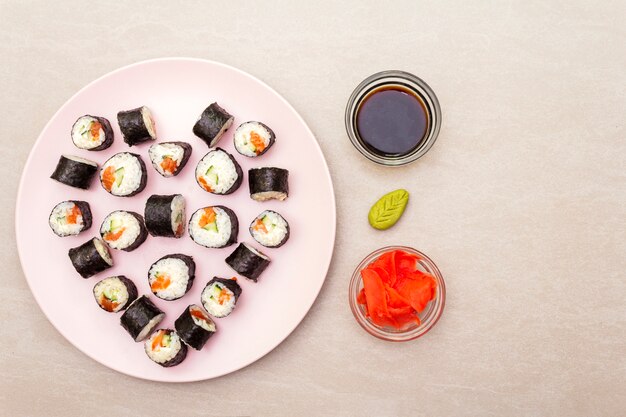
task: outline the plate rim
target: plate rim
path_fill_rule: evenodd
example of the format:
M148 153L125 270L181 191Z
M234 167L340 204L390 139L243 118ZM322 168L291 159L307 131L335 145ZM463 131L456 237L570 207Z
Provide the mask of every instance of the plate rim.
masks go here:
M298 111L279 93L265 82L253 75L236 67L216 61L202 58L169 56L138 61L107 72L88 83L73 94L59 107L44 126L30 149L29 153L21 173L16 196L14 230L19 262L23 275L31 293L41 311L50 324L76 349L94 361L103 366L125 375L144 380L169 383L185 383L211 380L236 372L255 363L273 351L289 337L307 316L315 303L325 283L333 258L336 241L337 217L337 210L335 192L329 166L319 143L315 135ZM44 309L38 297L26 272L25 263L22 256L20 232L21 214L20 208L24 192L25 173L30 169L35 148L38 147L53 120L78 96L93 85L113 75L138 66L161 63L162 62L190 62L217 66L237 73L252 80L267 89L286 105L296 116L314 140L315 148L321 158L326 169L324 177L330 187L332 208L332 242L328 262L324 272L324 277L321 281L316 293L301 319L274 345L254 357L250 362L240 365L229 371L220 373L210 377L200 377L172 380L150 377L127 371L116 366L112 366L104 363L73 343L71 338L52 321Z

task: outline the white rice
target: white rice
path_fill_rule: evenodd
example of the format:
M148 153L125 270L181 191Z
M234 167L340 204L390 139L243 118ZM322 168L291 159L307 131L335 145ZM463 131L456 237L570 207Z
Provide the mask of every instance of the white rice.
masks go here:
M236 300L233 292L226 286L218 282L215 282L210 285L205 287L202 293L201 298L202 303L207 312L217 318L227 317L232 311L234 309ZM215 285L219 285L230 297L228 301L221 304L218 301L215 297Z
M203 309L196 305L192 305L189 309L191 314L191 311L197 311L201 313L208 320L204 320L192 315L191 316L195 324L210 332L216 332L216 326L212 319L206 315Z
M147 129L150 136L153 140L156 139L156 132L155 123L150 110L148 107L142 105L141 110L143 121Z
M246 243L243 243L244 246L254 254L266 260L270 260L269 256L268 258L267 256Z
M287 194L283 192L277 191L263 191L265 192L261 192L250 195L253 200L263 202L261 201L266 201L274 199L276 200L283 201L287 198Z
M165 313L160 313L151 319L147 325L146 325L135 339L136 343L146 338L153 330L163 319L165 317Z
M184 155L184 148L178 145L171 143L158 143L150 146L148 153L153 166L160 174L166 177L172 177L172 174L163 170L161 163L166 155L171 159L176 162L177 168L180 164Z
M189 228L189 232L192 239L198 244L210 248L221 248L227 243L231 236L232 230L232 225L230 217L222 208L214 206L198 209L191 217ZM215 212L216 216L215 222L217 227L217 231L213 230L208 230L198 225L204 213L204 210L212 208Z
M95 118L87 115L79 118L74 124L72 128L71 135L73 143L80 149L87 149L87 150L95 148L101 145L105 140L105 133L102 127L98 130L98 139L94 140L91 134L91 126L93 123L100 122Z
M172 199L171 206L171 220L172 230L176 235L176 237L180 237L184 232L184 226L186 222L185 209L185 201L183 195L178 194ZM179 230L180 227L181 233L177 233Z
M105 243L101 239L95 238L91 240L93 241L95 247L99 254L107 264L111 266L113 265L113 261L110 255L109 249L108 248Z
M147 355L154 361L160 364L164 363L172 359L177 355L181 348L181 340L179 336L176 332L163 329L159 329L150 336L145 342L145 350ZM168 346L162 346L158 345L153 351L152 346L154 340L159 334L160 332L167 332L170 337L170 342Z
M93 167L97 167L98 165L97 163L87 159L76 156L70 155L61 155L65 158L74 161L93 166Z
M83 229L84 223L82 214L77 216L76 223L72 224L67 223L67 217L72 211L76 204L70 201L65 201L56 205L49 216L49 224L55 233L60 236L78 235Z
M235 166L228 153L220 149L215 149L206 154L199 162L196 169L196 178L199 184L206 182L210 187L212 193L219 194L224 194L229 190L238 179L238 175ZM210 167L213 167L212 175L206 175Z
M100 229L100 233L106 243L113 249L124 249L132 245L139 236L141 229L139 222L133 215L125 211L120 210L110 213L104 220ZM106 240L106 234L111 231L115 232L122 228L125 229L120 237L116 240ZM114 231L112 226L116 226Z
M105 162L101 169L100 176L101 180L106 169L111 165L116 171L123 168L123 178L119 186L117 179L113 182L110 193L117 196L126 196L131 194L139 188L143 175L142 167L137 157L127 152L123 152L115 155Z
M149 283L152 288L153 281L156 281L158 275L167 275L171 281L167 288L158 290L152 292L158 297L165 300L172 300L177 299L185 295L190 277L188 268L186 264L183 260L176 258L165 258L154 263L149 270Z
M257 242L266 247L274 247L283 243L287 235L288 225L285 219L279 214L270 210L266 210L259 215L253 222L250 228L251 235ZM256 229L255 226L258 220L264 219L265 218L264 224L267 231L266 233L262 228Z
M253 157L257 156L261 151L256 150L251 141L251 133L255 133L260 137L264 144L264 150L266 149L270 142L272 134L267 128L258 122L251 121L241 124L236 130L234 136L234 143L237 151L244 156Z
M94 296L99 305L102 305L101 300L105 292L115 297L118 305L112 312L117 312L123 309L128 301L129 295L126 285L117 277L110 277L104 279L97 283L93 290Z

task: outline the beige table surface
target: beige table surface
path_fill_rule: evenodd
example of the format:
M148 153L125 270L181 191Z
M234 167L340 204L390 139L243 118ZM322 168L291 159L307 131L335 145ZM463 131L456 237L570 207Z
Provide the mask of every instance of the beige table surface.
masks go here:
M91 1L91 9L77 2L11 1L0 1L0 137L2 141L2 264L0 415L5 416L99 416L158 415L173 408L176 415L238 416L299 415L378 416L617 416L626 414L626 1L537 1L396 1L383 8L381 2L347 1L285 2L166 2L142 1L133 9ZM140 60L166 56L186 56L212 59L236 66L264 80L289 100L313 129L328 161L336 190L338 221L335 253L326 282L316 303L297 330L269 355L243 370L216 380L173 386L134 379L105 368L71 346L46 320L27 287L14 244L14 207L18 180L31 146L50 117L79 88L111 70ZM443 271L448 287L447 306L441 321L425 338L405 344L390 344L371 337L357 326L347 304L348 279L357 262L372 250L386 244L410 244L431 256ZM355 85L372 72L399 68L417 74L431 85L441 101L444 122L438 142L424 158L406 168L392 169L375 166L356 153L346 136L343 121L344 104ZM401 186L412 192L410 206L398 225L384 233L372 230L365 220L370 204L382 193Z

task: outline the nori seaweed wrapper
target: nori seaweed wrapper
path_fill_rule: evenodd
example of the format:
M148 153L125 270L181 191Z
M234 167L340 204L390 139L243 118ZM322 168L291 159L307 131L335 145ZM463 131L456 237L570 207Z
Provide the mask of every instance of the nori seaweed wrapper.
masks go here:
M84 278L88 278L111 267L100 255L94 243L97 238L93 238L78 247L69 249L68 255L76 271ZM102 243L103 247L108 251L107 245L103 242Z
M196 350L201 350L208 340L215 332L209 331L196 324L191 314L191 307L196 307L204 312L204 311L199 305L189 305L175 321L175 328L177 333L186 344ZM212 321L206 313L202 313L207 317L209 321Z
M144 212L145 224L149 232L152 236L171 237L177 238L175 231L172 228L171 215L172 213L171 204L173 200L178 194L172 195L153 195L149 197L146 203Z
M181 348L173 358L163 363L154 362L163 367L172 367L177 365L181 363L186 357L188 350L186 344L181 342ZM165 330L168 335L174 333L174 330L168 329L160 329L156 331Z
M124 275L119 275L114 277L117 278L123 283L126 288L128 295L128 299L126 303L122 306L118 312L122 311L128 307L133 301L137 299L138 291L134 283ZM97 299L97 305L105 311L110 312L103 307ZM100 282L104 281L104 279L97 283L94 287L94 295L96 288Z
M128 252L132 251L138 248L142 244L144 243L148 235L148 231L145 225L143 217L139 214L135 212L129 211L124 211L133 216L138 222L140 230L139 234L133 243L127 247L120 250ZM101 235L104 239L104 235L102 232Z
M272 246L266 245L261 242L255 238L255 241L265 247L272 248L277 248L283 246L288 240L290 236L290 228L289 224L285 218L279 213L275 211L271 210L267 210L267 212L271 212L276 214L285 220L286 226L286 233L282 241L281 241L276 245ZM254 238L253 229L259 216L257 216L252 222L249 227L249 231L252 237Z
M242 288L235 279L230 279L215 277L209 281L206 286L210 286L214 283L219 283L224 286L228 288L233 294L235 298L235 305L242 292Z
M267 192L277 192L284 193L287 197L289 193L288 178L289 171L285 169L273 167L264 167L260 168L253 168L248 171L248 176L250 192L251 196L258 193Z
M234 117L215 102L207 107L202 113L193 128L193 133L204 141L210 148L216 145L220 138L229 129L227 128L222 131L225 125L232 124Z
M70 159L63 155L59 159L57 166L50 177L51 178L66 185L82 189L88 189L94 176L97 171L97 165L95 166Z
M228 265L241 275L257 283L258 278L270 263L270 259L265 259L257 255L250 250L242 243L240 243L233 253L226 258L225 261Z
M254 123L260 125L264 128L270 133L270 137L267 145L263 151L253 156L246 155L239 151L239 150L236 145L235 148L236 149L238 153L249 158L254 158L260 156L264 154L272 147L275 142L275 133L270 127L263 123L258 121L249 121L241 124L238 128L246 124L250 123Z
M83 218L83 226L79 233L88 230L92 225L92 215L89 204L88 202L76 200L68 200L57 204L53 209L49 217L53 214L55 208L60 204L66 202L70 202L75 204L79 209ZM62 237L71 236L71 235L56 235ZM54 233L57 234L52 227L50 226Z
M142 106L137 108L126 111L120 111L117 115L118 123L123 136L124 140L129 146L133 146L148 141L156 139L151 136L147 126L145 124L143 117L142 110L144 106Z
M109 148L113 144L114 140L114 133L110 124L109 120L103 117L96 116L90 115L84 115L77 119L74 125L81 119L84 117L90 117L98 121L101 125L105 136L105 140L97 147L88 149L84 148L78 148L83 149L90 151L100 151ZM72 132L74 126L72 126Z
M156 261L152 264L148 271L148 277L153 265L162 260L167 259L178 259L184 262L188 269L188 273L189 277L185 291L185 294L183 296L192 288L193 282L195 278L195 272L196 266L195 262L192 257L187 255L181 254L169 254L162 257ZM183 297L181 297L173 299L169 299L166 301L172 301Z
M145 163L140 155L134 153L128 152L121 152L114 155L106 161L105 160L105 165L111 159L115 157L120 154L127 154L133 156L139 162L141 173L140 184L135 190L128 194L124 195L113 194L113 193L105 188L102 178L102 173L100 176L100 181L104 189L112 195L119 197L130 197L134 196L144 190L147 184L147 169Z
M143 295L127 308L120 318L120 324L131 336L136 342L142 341L136 339L152 319L161 314L164 314L147 296ZM150 335L146 335L147 338Z
M168 142L163 142L159 144L171 144L179 146L183 148L183 155L181 160L176 170L172 175L172 177L178 175L186 165L192 153L192 149L191 145L185 142L179 141L172 141ZM156 168L156 161L151 160L152 164ZM166 177L166 176L162 174L157 170L158 173L163 176Z

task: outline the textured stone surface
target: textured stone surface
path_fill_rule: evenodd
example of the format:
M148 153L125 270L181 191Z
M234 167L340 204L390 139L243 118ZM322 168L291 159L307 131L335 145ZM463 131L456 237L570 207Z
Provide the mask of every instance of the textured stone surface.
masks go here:
M626 123L626 3L619 1L394 2L384 9L379 2L350 1L284 2L135 2L135 9L102 3L0 1L0 68L3 214L0 232L7 238L0 248L3 278L0 416L154 415L166 395L172 397L179 415L238 416L296 415L383 416L618 416L626 411ZM27 155L39 132L60 105L85 84L111 70L146 58L184 56L213 59L239 67L270 84L297 108L317 136L328 161L337 194L338 226L335 255L320 297L298 329L268 356L239 372L211 381L180 385L151 383L123 376L96 363L71 346L42 315L24 280L15 249L13 220L17 182ZM386 244L406 244L424 251L438 264L448 284L448 303L440 323L423 339L403 344L384 343L364 333L352 318L347 301L347 283L354 267L369 251ZM350 92L365 76L383 69L405 69L425 79L440 97L444 122L438 143L421 161L401 169L379 168L361 157L348 141L343 124L343 110ZM367 224L368 207L382 194L402 186L413 196L403 217L394 228L380 233Z

